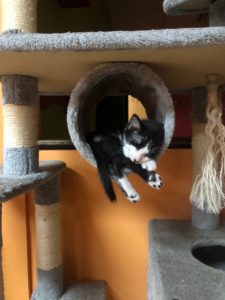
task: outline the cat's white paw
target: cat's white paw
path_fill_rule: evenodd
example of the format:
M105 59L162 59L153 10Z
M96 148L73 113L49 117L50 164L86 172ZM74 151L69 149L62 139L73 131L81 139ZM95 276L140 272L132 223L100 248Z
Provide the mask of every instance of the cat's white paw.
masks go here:
M140 195L138 193L134 193L130 195L127 195L127 198L130 202L135 203L139 201L140 199Z
M161 188L163 184L162 180L159 174L155 173L153 173L149 176L149 180L148 183L152 188L157 189L161 189Z
M156 162L154 160L150 160L141 164L142 168L147 170L150 171L155 171L156 169Z

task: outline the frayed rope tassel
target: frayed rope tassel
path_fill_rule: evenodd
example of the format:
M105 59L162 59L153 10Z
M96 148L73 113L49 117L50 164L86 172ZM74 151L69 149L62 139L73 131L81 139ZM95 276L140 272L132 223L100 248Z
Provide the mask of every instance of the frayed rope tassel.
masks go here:
M218 104L217 93L218 84L217 86L218 76L216 75L212 75L208 77L209 82L208 85L208 102L206 110L207 123L205 127L206 145L206 152L202 162L201 173L197 175L193 185L190 197L191 203L201 210L211 213L218 214L224 206L225 197L224 186L225 164L225 128L222 122L222 111L221 106Z

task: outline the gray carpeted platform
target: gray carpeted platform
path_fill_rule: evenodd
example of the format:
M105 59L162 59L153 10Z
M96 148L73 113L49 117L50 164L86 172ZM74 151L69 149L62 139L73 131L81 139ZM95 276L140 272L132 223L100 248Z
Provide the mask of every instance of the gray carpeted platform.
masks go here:
M148 271L148 300L225 300L225 272L221 270L210 267L202 263L192 256L191 250L197 246L216 245L225 246L225 223L218 230L199 230L192 227L190 221L168 220L152 220L149 226L149 237L150 251Z
M189 14L198 13L206 13L208 10L210 3L210 1L208 0L164 0L163 5L164 12L168 14L175 15Z
M62 267L57 268L49 271L38 270L37 274L38 282L38 288L36 288L31 298L33 300L106 300L106 283L103 281L98 281L78 282L72 285L71 287L67 288L63 294L61 292L63 288L60 284L63 281L58 277L63 275L62 273L57 271Z
M105 300L106 288L106 283L103 281L97 281L95 282L77 283L68 289L63 295L60 299L61 300Z
M28 191L44 183L54 177L59 173L63 171L66 167L65 163L61 161L44 161L40 162L39 169L39 173L32 174L24 176L6 176L0 175L0 201L3 202ZM3 169L0 169L1 174Z
M92 51L136 49L161 48L193 47L197 47L221 44L225 43L225 28L219 27L207 28L185 28L171 29L153 30L131 31L119 31L71 33L72 32L62 33L43 34L39 33L11 33L11 32L0 34L0 52L7 51L19 51L36 52L45 51L49 52L68 51Z
M79 79L95 66L104 62L113 62L124 61L141 62L149 64L153 70L161 77L170 89L182 89L205 85L205 76L210 72L216 72L220 74L221 78L221 84L225 84L225 70L221 63L225 58L225 27L208 28L169 29L161 30L131 31L99 32L48 34L13 33L5 33L0 35L0 64L1 66L0 75L15 74L24 74L38 78L39 82L39 92L45 92L70 93Z

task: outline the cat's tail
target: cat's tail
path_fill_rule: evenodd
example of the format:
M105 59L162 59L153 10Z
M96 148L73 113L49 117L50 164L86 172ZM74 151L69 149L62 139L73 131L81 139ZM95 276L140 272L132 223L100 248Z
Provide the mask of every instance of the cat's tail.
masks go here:
M110 177L109 172L107 161L107 159L103 160L105 159L103 157L99 157L96 153L93 152L97 165L97 167L99 175L101 181L106 194L107 194L108 198L113 202L116 201L116 196L113 188L112 181Z
M116 196L114 190L113 191L112 181L110 177L108 172L108 168L103 164L105 163L101 164L97 163L99 175L101 181L105 191L107 195L112 202L116 201Z

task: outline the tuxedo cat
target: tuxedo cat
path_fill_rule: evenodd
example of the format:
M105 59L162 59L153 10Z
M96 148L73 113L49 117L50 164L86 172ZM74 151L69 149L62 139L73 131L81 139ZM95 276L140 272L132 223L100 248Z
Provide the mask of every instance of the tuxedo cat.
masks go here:
M156 164L155 160L159 154L164 142L164 125L154 120L140 120L138 116L134 114L126 126L123 132L111 133L92 133L87 139L96 160L98 172L105 191L111 201L116 201L116 196L112 184L111 177L118 184L128 199L129 200L134 203L139 201L140 197L129 181L126 175L130 171L137 174L153 188L160 189L162 185L161 177L155 172L156 168Z

